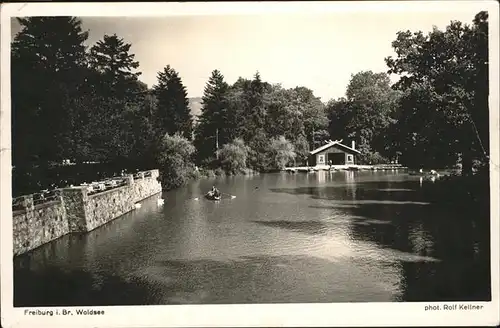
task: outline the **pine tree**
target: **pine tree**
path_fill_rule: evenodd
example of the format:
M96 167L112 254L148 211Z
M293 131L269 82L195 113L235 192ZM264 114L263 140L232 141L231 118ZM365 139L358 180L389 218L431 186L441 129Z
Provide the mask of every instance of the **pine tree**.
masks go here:
M257 136L265 133L265 115L263 97L264 97L265 85L262 81L258 71L254 76L253 80L248 84L244 84L243 87L244 107L245 107L243 115L241 117L244 123L241 127L241 131L243 138L246 143L251 144L253 139Z
M250 88L249 100L250 120L252 128L259 130L264 129L265 115L264 107L263 102L264 89L264 85L261 79L259 72L257 72L254 77L251 83Z
M190 110L186 89L183 84L181 79L176 71L168 65L162 71L158 73L158 84L153 87L154 93L157 99L156 124L157 135L162 136L166 134L173 135L180 132L187 140L192 140L193 120Z
M125 42L123 38L119 38L116 34L112 35L104 35L103 39L97 42L90 50L90 65L98 74L99 81L95 81L101 86L104 92L110 92L109 96L132 98L141 89L138 79L142 72L134 72L139 66L139 62L133 60L135 55L130 53L131 44Z
M254 77L244 95L246 99L247 108L244 119L245 124L242 128L244 141L249 145L251 150L250 153L249 163L251 167L260 171L268 169L270 164L270 160L267 155L267 151L270 145L270 140L267 135L265 129L265 120L264 93L267 85L263 83L258 72L254 76Z
M227 108L226 130L228 135L228 140L233 140L237 138L244 138L245 125L248 112L248 104L245 96L250 88L251 80L240 78L230 87L229 86L226 98Z
M77 144L74 139L78 126L76 110L73 105L72 100L78 96L80 89L85 82L86 60L85 47L84 43L88 37L88 33L82 30L81 21L74 17L31 17L17 19L23 29L15 36L12 46L12 106L13 128L13 158L15 166L38 164L44 164L72 157Z
M228 123L228 111L227 100L228 86L222 74L218 70L214 70L205 88L203 98L202 96L203 103L196 132L195 143L197 150L199 160L203 160L215 156L217 147L221 147L229 141L230 133Z

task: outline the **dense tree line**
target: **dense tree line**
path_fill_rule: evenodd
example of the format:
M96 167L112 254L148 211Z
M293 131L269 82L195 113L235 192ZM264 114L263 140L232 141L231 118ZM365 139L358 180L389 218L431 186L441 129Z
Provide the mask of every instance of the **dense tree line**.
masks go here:
M462 173L471 174L474 161L487 164L489 160L488 55L488 12L480 12L475 17L471 26L454 20L443 32L436 28L426 36L422 33L400 32L392 45L398 55L395 59L390 57L385 60L392 73L404 75L393 87L403 93L399 102L398 125L395 130L398 137L395 143L407 160L427 165L449 166L458 161L462 166Z
M475 17L471 26L454 20L444 31L435 28L427 36L420 32L403 31L398 34L392 45L397 56L384 59L389 69L387 73L362 72L353 75L344 98L329 102L327 111L330 119L330 134L335 137L354 138L359 142L363 160L367 162L382 162L397 158L402 163L412 167L440 168L461 166L463 175L471 174L474 166L479 169L489 163L488 53L488 14L480 11ZM401 77L392 87L387 74L396 74Z
M43 170L68 160L77 164L88 162L105 163L119 171L124 168L154 168L165 159L159 152L165 149L165 134L173 135L179 133L190 139L192 132L192 119L189 108L186 90L177 72L168 65L158 75L158 83L151 90L139 80L139 65L131 51L131 45L117 35L107 35L90 47L86 46L89 32L83 31L81 21L74 17L32 17L18 19L22 28L12 41L12 121L13 163L17 177L29 174L36 170Z
M250 79L240 78L232 85L226 82L221 71L214 70L206 85L202 99L201 113L196 123L191 115L186 90L179 72L167 64L157 75L157 82L151 89L139 81L140 67L131 50L131 45L117 35L106 35L92 47L87 47L88 32L83 30L81 21L74 17L41 17L19 18L22 29L12 41L12 101L13 165L20 171L49 166L67 159L80 163L91 161L138 168L160 167L167 187L172 188L183 184L195 168L220 170L233 175L246 170L265 171L277 170L288 164L305 164L308 151L331 139L355 140L362 154L360 161L366 163L382 163L397 159L402 163L412 166L448 167L460 163L465 174L471 173L474 163L487 163L489 147L488 114L488 13L480 12L476 16L471 26L454 21L443 31L435 29L426 36L421 32L399 32L392 46L398 56L386 58L388 72L361 71L353 75L343 98L332 100L325 104L307 87L286 88L265 82L258 72ZM392 86L388 74L401 75L399 81Z
M203 105L196 130L194 143L197 149L197 160L199 164L217 167L224 161L229 148L223 148L226 144L239 145L238 149L245 149L246 166L257 171L266 171L280 169L296 160L304 161L310 148L320 145L328 136L326 130L328 123L324 104L318 98L314 96L312 91L304 87L289 89L285 89L278 85L272 85L261 80L260 73L256 73L252 80L240 78L231 86L226 83L222 74L218 70L214 70L205 90L203 98Z
M84 45L89 33L83 31L79 19L72 17L33 17L20 19L22 30L16 36L12 44L12 102L13 124L13 163L16 168L51 165L69 159L77 163L92 161L114 163L139 162L145 165L153 165L152 151L160 146L155 142L168 132L191 131L191 118L181 106L188 107L185 89L176 72L167 67L165 73L159 73L159 84L151 90L137 78L142 74L137 71L139 64L130 52L131 45L116 35L106 35L89 49ZM171 113L179 113L182 126L162 124L165 116L177 117ZM169 92L183 100L173 104L169 103Z

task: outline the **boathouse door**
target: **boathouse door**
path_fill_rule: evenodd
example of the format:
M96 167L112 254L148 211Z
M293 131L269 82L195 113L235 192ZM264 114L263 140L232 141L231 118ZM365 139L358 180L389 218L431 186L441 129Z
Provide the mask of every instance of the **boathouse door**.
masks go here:
M344 165L345 163L345 154L343 153L328 153L328 163L329 165L331 161L332 166L333 165Z

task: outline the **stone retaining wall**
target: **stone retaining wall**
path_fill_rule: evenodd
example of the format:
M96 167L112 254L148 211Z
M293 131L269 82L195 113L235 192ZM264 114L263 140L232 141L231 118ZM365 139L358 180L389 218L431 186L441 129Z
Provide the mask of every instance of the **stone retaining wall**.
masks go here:
M152 170L149 177L145 177L143 171L135 179L132 175L127 177L127 184L123 186L98 193L89 195L87 186L67 188L60 189L60 195L57 200L40 205L33 206L33 196L25 196L23 200L24 209L13 212L13 239L14 255L19 255L31 250L71 232L88 232L134 209L136 203L144 199L162 192L161 185L158 180L159 170Z
M25 196L25 209L13 212L13 240L14 254L16 255L24 253L32 249L36 248L61 236L70 232L69 228L64 205L61 199L40 205L33 206L33 197Z
M134 180L131 175L126 186L121 187L93 195L87 196L84 203L86 222L86 231L90 231L134 209L137 202L161 192L161 184L157 181L158 171L156 171L156 175L153 171L151 177L144 177L144 174Z

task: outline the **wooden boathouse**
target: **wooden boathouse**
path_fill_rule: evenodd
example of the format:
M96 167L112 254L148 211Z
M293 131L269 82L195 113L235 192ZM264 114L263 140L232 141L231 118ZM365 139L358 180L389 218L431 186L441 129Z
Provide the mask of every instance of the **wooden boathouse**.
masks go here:
M326 166L353 165L357 164L356 156L361 153L355 147L355 143L353 140L351 147L346 145L342 144L342 140L337 140L335 141L330 141L324 145L318 148L311 151L310 152L308 160L308 166L317 167Z

